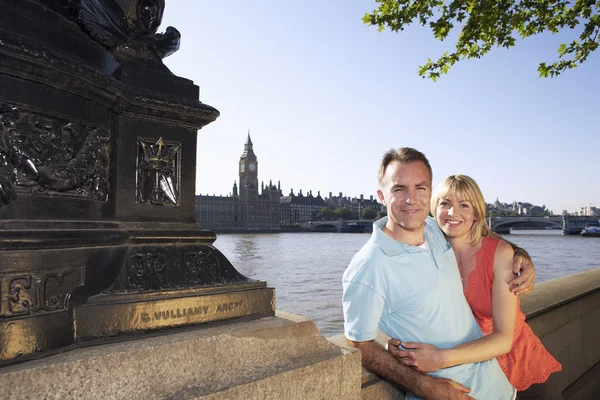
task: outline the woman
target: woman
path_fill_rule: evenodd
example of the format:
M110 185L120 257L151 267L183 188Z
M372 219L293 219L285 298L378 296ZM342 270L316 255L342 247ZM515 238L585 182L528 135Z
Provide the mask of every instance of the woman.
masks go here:
M547 351L525 321L525 316L520 308L518 297L510 293L508 284L514 277L512 270L513 250L507 242L492 234L485 220L485 201L477 184L472 178L462 175L453 175L440 184L432 197L431 210L455 253L466 298L485 337L448 349L440 349L432 345L415 343L404 343L392 338L388 344L389 351L405 364L424 372L429 372L460 364L478 362L497 357L499 363L512 385L521 393L533 384L545 382L551 374L561 370L561 366ZM537 397L540 390L550 390L545 387L535 387ZM548 398L552 395L546 392L543 398ZM407 350L398 349L399 344Z

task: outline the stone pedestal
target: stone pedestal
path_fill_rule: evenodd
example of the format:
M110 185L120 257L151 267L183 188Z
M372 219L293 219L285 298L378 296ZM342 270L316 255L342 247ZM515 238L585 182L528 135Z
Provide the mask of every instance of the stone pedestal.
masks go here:
M3 399L122 399L221 399L225 400L276 399L360 399L361 365L359 352L342 350L321 336L312 321L287 313L277 312L276 316L250 321L227 321L198 328L184 328L170 335L151 336L138 340L80 348L60 354L0 369L0 391Z
M244 277L212 244L217 237L194 222L197 131L220 116L216 109L198 100L199 88L190 80L173 75L161 60L179 48L180 34L173 26L158 34L166 0L0 0L0 367L45 356L66 347L97 340L233 318L273 316L275 291L265 283Z
M362 371L361 376L361 400L405 400L405 393L398 387L361 367ZM328 338L329 341L343 349L350 350L351 348L347 345L344 333ZM375 339L380 345L385 347L390 337L379 330Z

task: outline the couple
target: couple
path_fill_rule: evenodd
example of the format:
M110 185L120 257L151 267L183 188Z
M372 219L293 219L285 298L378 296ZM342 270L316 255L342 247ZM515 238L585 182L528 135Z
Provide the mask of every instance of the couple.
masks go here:
M360 349L365 368L407 390L407 399L423 397L433 399L475 398L480 399L515 399L517 390L524 390L531 384L545 381L550 373L560 370L560 364L546 351L525 322L515 294L523 294L530 290L535 274L530 263L520 277L515 278L513 270L519 271L522 260L508 243L492 235L485 222L485 204L478 187L472 179L462 176L449 177L439 188L432 200L432 172L428 160L422 153L410 148L403 148L385 153L380 166L378 197L387 207L388 217L375 222L372 237L353 258L343 277L343 300L345 336L350 345ZM393 339L388 342L389 352L374 341L378 328ZM428 217L431 206L436 219Z

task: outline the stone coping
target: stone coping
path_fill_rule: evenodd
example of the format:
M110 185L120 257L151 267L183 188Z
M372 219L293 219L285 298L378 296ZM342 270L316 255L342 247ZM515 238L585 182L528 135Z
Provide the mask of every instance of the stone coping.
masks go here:
M305 318L277 310L276 316L253 320L239 319L192 328L182 328L163 335L149 335L143 339L101 344L72 350L46 358L0 368L0 391L2 399L50 398L71 399L81 398L98 399L127 398L134 400L163 399L169 398L186 399L208 398L223 399L243 398L246 390L257 396L269 390L281 398L301 399L303 390L345 392L344 398L356 399L360 392L360 356L358 352L341 349L322 337L313 322ZM290 388L295 388L295 397L283 396ZM323 371L331 371L331 377Z
M533 318L540 314L574 301L580 298L600 291L600 267L594 269L573 274L540 283L535 285L531 293L522 297L521 302L521 307L528 319Z

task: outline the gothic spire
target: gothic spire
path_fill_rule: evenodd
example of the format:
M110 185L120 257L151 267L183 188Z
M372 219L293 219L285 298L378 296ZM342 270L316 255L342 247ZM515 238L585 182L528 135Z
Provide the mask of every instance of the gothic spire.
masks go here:
M250 131L248 128L248 134L247 139L244 146L244 151L242 155L242 159L247 157L256 159L256 155L253 151L253 144L250 137Z

